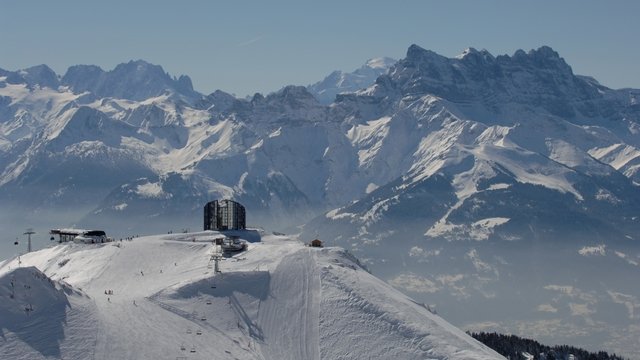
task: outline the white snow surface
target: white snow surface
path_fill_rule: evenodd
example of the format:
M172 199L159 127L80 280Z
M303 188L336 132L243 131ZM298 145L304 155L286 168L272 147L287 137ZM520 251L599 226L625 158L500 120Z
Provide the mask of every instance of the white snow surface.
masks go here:
M160 235L97 245L61 244L0 263L0 354L8 359L252 359L497 359L502 357L364 270L355 258L340 248L309 248L299 241L285 236L268 235L250 245L248 251L224 259L220 266L222 273L214 274L211 258L214 248L211 241L222 234L210 232Z

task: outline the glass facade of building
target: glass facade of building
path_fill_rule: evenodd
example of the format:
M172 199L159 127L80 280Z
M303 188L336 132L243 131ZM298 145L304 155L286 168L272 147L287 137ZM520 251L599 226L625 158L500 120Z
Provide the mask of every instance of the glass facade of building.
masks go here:
M204 208L204 230L237 230L246 228L246 214L244 206L232 200L215 200L206 204Z

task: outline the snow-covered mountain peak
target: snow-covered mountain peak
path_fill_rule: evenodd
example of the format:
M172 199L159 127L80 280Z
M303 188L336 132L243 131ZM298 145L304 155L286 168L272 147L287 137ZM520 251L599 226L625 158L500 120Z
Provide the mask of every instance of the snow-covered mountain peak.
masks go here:
M323 80L307 87L310 92L323 104L328 104L334 101L337 94L357 91L366 88L374 83L378 76L385 74L392 65L397 61L387 57L369 59L364 65L350 73L336 70L330 74Z
M472 47L468 47L470 48L467 48L460 54L456 56L455 57L455 58L460 59L465 57L469 55L476 54L478 53L478 50Z
M176 357L230 359L330 359L345 357L352 359L395 358L503 359L499 355L431 312L428 307L414 301L365 271L355 257L338 248L311 248L294 239L279 235L260 235L255 231L234 233L250 242L248 251L222 258L219 265L221 273L215 273L213 239L225 234L208 232L161 235L103 244L62 244L0 263L0 296L10 300L0 303L0 326L3 330L2 353L16 360L49 358L84 359L90 354L96 358L157 358Z
M470 63L474 62L477 63L482 62L487 63L491 63L495 61L495 57L486 49L478 50L472 47L471 47L464 50L461 54L454 57L456 59L461 60L466 63Z
M379 57L377 58L373 58L368 60L364 66L373 69L381 69L385 71L390 67L396 62L396 60L388 57Z

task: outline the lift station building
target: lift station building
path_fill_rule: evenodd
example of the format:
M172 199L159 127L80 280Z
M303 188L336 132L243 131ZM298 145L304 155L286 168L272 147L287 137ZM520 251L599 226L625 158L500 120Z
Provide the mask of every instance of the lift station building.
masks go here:
M204 230L241 230L246 229L246 212L244 206L237 202L225 199L226 200L215 200L207 203L204 208Z

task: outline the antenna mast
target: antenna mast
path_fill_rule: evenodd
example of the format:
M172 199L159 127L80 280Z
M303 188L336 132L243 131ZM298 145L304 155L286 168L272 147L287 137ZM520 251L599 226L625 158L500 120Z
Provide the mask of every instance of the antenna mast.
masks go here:
M28 228L26 232L22 235L28 235L28 248L27 252L31 252L32 251L31 240L31 235L35 233L32 228Z

